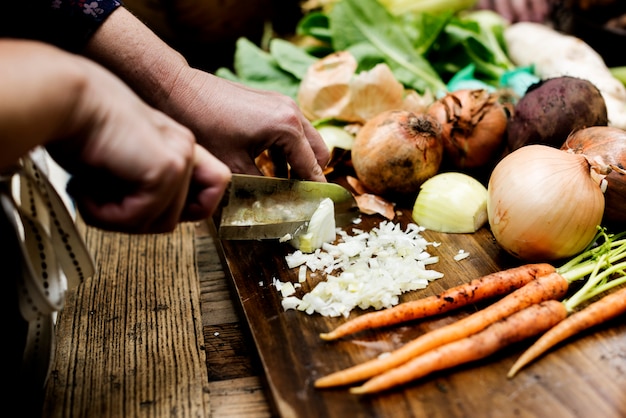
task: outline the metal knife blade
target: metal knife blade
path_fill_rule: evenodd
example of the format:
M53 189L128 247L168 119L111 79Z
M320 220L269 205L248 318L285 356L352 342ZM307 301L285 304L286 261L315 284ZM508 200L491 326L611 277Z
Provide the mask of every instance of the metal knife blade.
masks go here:
M334 203L336 226L345 226L358 217L358 209L355 199L349 191L340 185L336 184L261 176L233 174L230 186L223 199L218 228L220 238L226 240L279 239L290 234L294 236L300 232L306 231L310 218L324 198L331 198Z

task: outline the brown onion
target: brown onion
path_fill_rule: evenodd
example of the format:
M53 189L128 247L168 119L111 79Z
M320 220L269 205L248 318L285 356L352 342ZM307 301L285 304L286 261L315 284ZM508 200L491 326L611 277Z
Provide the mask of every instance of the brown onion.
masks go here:
M578 254L592 241L602 220L604 208L604 196L599 185L592 175L590 165L583 155L563 151L547 145L527 145L507 155L496 165L489 180L487 207L489 224L498 244L513 256L526 261L546 261L560 259Z
M606 179L604 221L608 223L626 223L626 131L615 127L595 126L578 130L570 134L561 149L583 155L588 159L594 170Z
M433 103L429 109L429 113L441 123L446 158L457 168L475 168L484 166L495 159L496 155L499 155L504 144L508 118L507 108L500 100L499 95L483 89L462 89L450 93Z
M436 120L427 114L421 114L403 110L389 110L381 113L364 124L355 137L351 152L352 165L359 180L372 192L379 195L398 194L416 194L423 182L438 172L443 156L443 144L441 138L441 126Z

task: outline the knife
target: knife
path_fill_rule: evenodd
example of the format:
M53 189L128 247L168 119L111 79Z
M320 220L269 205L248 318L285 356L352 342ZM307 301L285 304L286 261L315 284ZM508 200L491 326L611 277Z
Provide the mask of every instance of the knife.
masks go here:
M221 211L216 218L219 222L218 229L220 238L226 240L242 240L279 239L289 235L293 236L306 231L311 217L324 198L331 198L334 203L336 227L346 226L359 216L358 206L352 194L345 188L338 184L251 175L233 174L231 182L222 201Z

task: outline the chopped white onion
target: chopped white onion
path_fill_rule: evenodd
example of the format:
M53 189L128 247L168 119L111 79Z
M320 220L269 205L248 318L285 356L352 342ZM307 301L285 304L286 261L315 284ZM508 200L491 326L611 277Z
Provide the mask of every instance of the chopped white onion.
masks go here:
M310 253L321 247L324 243L334 241L336 237L335 230L336 225L335 223L334 202L329 197L322 200L310 219L306 233L295 236L289 241L293 247L305 253Z
M459 250L457 254L453 257L455 261L459 261L469 257L470 254L462 249L460 250Z
M369 232L353 229L353 236L337 227L336 232L339 236L337 244L325 243L318 249L308 255L298 250L286 256L287 265L291 268L299 268L299 279L304 265L311 272L322 271L325 275L326 280L320 282L308 293L299 298L291 296L282 300L283 309L295 309L309 314L318 313L324 316L346 316L355 308L367 309L372 307L376 309L388 308L399 303L399 296L405 292L425 288L429 282L442 277L442 273L427 268L427 266L438 262L438 257L428 254L427 247L437 245L426 240L419 234L425 229L415 224L409 224L405 230L398 224L388 221L383 221ZM285 283L274 282L279 292Z

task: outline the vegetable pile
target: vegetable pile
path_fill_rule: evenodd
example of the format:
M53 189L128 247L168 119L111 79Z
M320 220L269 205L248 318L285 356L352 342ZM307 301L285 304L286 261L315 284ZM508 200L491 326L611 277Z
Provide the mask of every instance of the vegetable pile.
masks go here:
M626 89L597 59L593 60L594 71L583 59L575 64L561 65L569 48L584 52L591 57L588 46L578 47L570 38L525 24L510 25L494 12L472 10L464 0L445 9L373 0L342 0L319 3L320 7L307 10L297 28L297 37L290 41L272 37L263 50L243 38L238 43L233 69L219 69L218 75L256 87L280 91L294 98L305 114L324 135L333 151L327 174L331 180L333 172L353 171L360 186L354 192L365 214L378 213L391 220L389 207L397 203L415 202L423 182L440 172L455 171L474 176L486 186L493 169L504 156L525 145L542 143L559 149L572 131L593 126L614 126L626 112ZM409 113L415 116L410 120L427 120L429 115L442 126L440 135L435 124L414 124L392 129L383 124L392 113L396 119ZM549 41L550 54L546 54L543 41L540 52L527 42L541 32ZM609 199L606 219L611 221L624 212ZM619 195L619 181L611 181L607 195ZM554 253L558 257L570 256L574 250ZM623 107L609 106L611 98L616 98ZM621 172L613 169L612 180ZM590 239L587 232L580 242Z
M357 394L383 391L440 370L489 356L509 344L546 333L510 370L510 377L564 338L626 311L624 289L610 292L625 282L626 241L621 234L613 235L605 228L624 229L626 214L626 88L585 43L544 26L525 23L509 25L494 12L469 10L473 2L451 0L457 6L444 9L418 9L426 3L383 0L337 0L307 11L298 26L295 40L271 39L263 49L242 38L238 43L233 69L219 69L217 75L259 88L279 91L292 97L318 130L333 153L325 174L345 177L364 215L383 216L379 228L350 235L337 229L338 236L327 230L325 239L287 256L288 267L299 270L299 283L273 283L283 294L283 308L346 318L353 308L373 309L320 336L329 341L368 329L390 326L443 313L489 299L499 300L472 315L422 336L386 356L319 378L315 386L322 388L365 382L350 391ZM527 264L474 280L426 299L398 304L400 293L423 287L441 274L424 266L435 262L418 233L425 229L446 233L471 233L486 225L503 251ZM393 222L397 206L412 209L413 222L405 232ZM326 275L326 279L301 298L294 295L308 275ZM573 282L584 283L577 291L570 287ZM547 263L565 262L559 269ZM415 240L423 247L412 248Z

